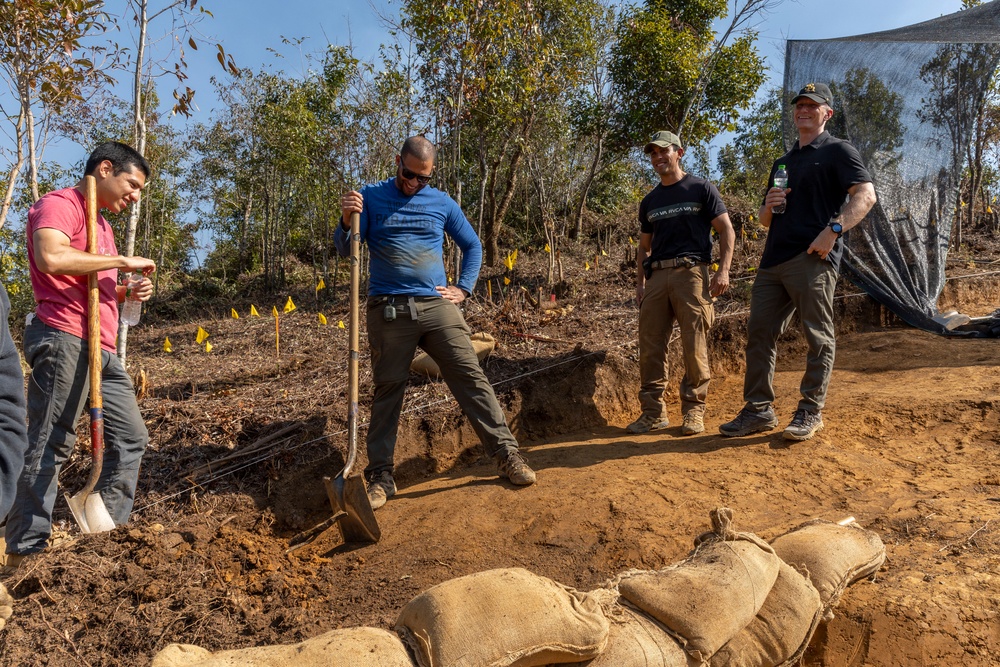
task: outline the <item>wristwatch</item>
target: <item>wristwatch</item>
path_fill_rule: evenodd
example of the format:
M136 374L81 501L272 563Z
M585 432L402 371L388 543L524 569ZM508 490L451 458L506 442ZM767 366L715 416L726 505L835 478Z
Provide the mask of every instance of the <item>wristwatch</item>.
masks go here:
M839 237L843 234L843 229L842 225L838 222L834 221L827 226Z

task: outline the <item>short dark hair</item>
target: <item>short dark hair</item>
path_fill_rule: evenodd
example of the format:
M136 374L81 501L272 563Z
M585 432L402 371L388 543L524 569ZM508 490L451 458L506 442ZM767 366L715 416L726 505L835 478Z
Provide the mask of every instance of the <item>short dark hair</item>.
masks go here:
M432 142L422 136L412 136L405 140L400 151L400 156L413 155L417 160L435 162L436 158L436 148Z
M138 151L123 143L115 141L108 141L97 146L89 156L85 166L84 176L91 175L104 160L110 161L113 167L113 174L117 175L134 167L140 169L148 179L151 173L151 168L149 163Z

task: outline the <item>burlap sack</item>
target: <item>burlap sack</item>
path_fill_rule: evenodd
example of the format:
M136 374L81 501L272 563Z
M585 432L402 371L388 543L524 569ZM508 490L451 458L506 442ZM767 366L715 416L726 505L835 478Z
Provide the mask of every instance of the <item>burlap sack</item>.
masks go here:
M373 628L352 628L331 631L294 645L269 646L223 651L213 653L197 646L176 644L171 644L154 656L151 667L413 667L413 662L406 648L397 636L384 630Z
M436 362L424 351L420 351L411 363L410 370L419 374L424 375L432 379L440 379L441 375L440 370ZM472 345L480 362L495 350L495 340L490 334L483 332L471 334Z
M607 645L600 655L592 660L578 664L588 667L688 667L688 656L678 642L657 622L640 611L615 602L610 608L605 606L605 613L611 622L611 626Z
M822 617L823 607L818 592L804 576L787 564L781 562L778 576L763 605L754 619L724 646L711 657L710 667L776 667L780 665L789 666L797 663L807 647Z
M629 572L620 576L617 585L622 597L663 624L697 662L706 662L717 651L753 620L763 604L777 577L780 561L770 546L752 534L734 532L731 527L732 511L722 508L711 513L713 531L696 539L696 548L687 559L666 569L647 572Z
M394 628L414 651L419 667L533 667L552 664L577 662L597 656L607 644L609 624L596 597L567 587L523 569L515 568L486 571L446 581L418 595L403 608Z
M13 600L2 583L0 585L0 631L4 628L7 622L12 615L13 611Z
M817 590L825 607L825 621L833 618L832 608L838 604L841 595L845 588L856 581L874 575L884 563L886 556L885 547L880 537L876 533L854 525L843 526L828 521L816 520L802 525L772 541L772 545L777 555L785 562L805 572Z

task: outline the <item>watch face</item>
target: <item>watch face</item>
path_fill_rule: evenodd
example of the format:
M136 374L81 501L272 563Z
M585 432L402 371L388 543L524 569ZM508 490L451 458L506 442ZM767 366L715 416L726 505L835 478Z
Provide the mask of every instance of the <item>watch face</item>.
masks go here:
M837 223L834 223L830 225L832 231L839 235L842 234L843 229L841 224Z

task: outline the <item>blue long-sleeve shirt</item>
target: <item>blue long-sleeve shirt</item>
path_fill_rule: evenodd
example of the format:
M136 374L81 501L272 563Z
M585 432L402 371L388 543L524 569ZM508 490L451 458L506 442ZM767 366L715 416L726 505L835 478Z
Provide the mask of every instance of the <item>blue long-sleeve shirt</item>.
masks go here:
M443 256L444 234L448 234L462 251L462 267L455 285L471 295L482 264L482 247L477 235L457 203L445 193L427 185L412 196L405 196L391 179L363 187L360 191L364 201L360 219L360 238L369 245L370 263L369 295L440 296L435 287L447 285ZM336 247L341 256L350 256L350 233L338 224L334 237Z

